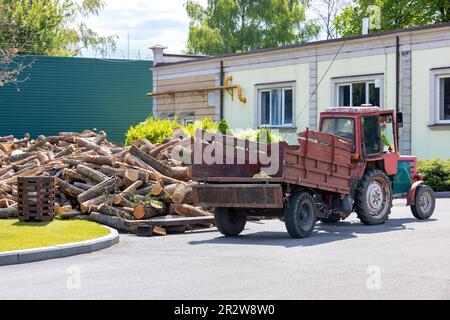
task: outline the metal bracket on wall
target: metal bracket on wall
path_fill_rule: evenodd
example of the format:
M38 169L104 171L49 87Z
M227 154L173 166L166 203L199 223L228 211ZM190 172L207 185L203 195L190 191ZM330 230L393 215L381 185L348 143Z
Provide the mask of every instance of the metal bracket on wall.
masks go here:
M175 99L176 94L196 92L205 97L205 92L211 91L224 90L229 93L233 101L234 98L234 89L236 89L238 98L242 103L246 103L248 99L244 97L242 91L242 87L239 85L232 85L231 82L233 78L232 76L229 76L225 79L224 86L211 87L192 89L180 90L176 90L165 92L156 92L148 93L147 96L153 97L157 96L168 95Z

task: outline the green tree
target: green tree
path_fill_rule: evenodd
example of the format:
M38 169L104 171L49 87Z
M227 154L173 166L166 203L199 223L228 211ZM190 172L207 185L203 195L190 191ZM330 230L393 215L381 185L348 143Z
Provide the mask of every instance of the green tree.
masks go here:
M208 0L206 8L193 0L189 0L184 4L190 20L189 33L187 45L187 52L193 54L200 54L215 55L233 53L304 42L316 37L320 31L320 27L315 23L307 21L305 12L309 1L301 0Z
M81 1L69 0L0 0L0 9L1 15L0 24L2 31L0 35L0 48L14 47L19 48L19 54L32 54L62 56L73 56L79 54L82 49L89 48L104 54L111 50L115 50L117 36L103 37L85 25L81 19L94 15L98 15L104 6L103 0L85 0Z
M379 31L384 31L412 27L421 26L450 21L450 0L355 0L355 5L344 8L341 14L337 16L335 22L336 28L341 36L347 37L361 34L362 26L362 18L370 16L374 6L379 7L381 22Z

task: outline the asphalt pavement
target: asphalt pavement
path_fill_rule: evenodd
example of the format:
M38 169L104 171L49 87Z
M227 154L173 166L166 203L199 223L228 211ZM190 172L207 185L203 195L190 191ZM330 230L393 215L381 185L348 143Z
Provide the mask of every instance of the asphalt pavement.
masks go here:
M348 220L331 225L318 223L313 236L307 239L293 239L289 237L282 222L277 220L249 222L242 236L235 238L224 238L215 228L164 237L140 238L133 235L121 235L120 244L98 252L65 258L26 264L0 267L0 299L223 299L450 299L450 199L438 199L435 213L429 221L419 221L413 218L409 208L404 206L404 201L396 202L388 223L378 226L363 226L353 213Z

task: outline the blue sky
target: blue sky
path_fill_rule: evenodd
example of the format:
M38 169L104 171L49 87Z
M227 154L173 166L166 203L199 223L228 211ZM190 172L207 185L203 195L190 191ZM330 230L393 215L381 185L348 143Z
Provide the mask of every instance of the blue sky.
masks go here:
M104 0L106 5L104 10L97 16L88 18L84 21L91 28L103 36L114 35L119 36L117 52L111 56L114 58L127 58L128 54L128 35L129 37L130 58L151 58L151 52L148 48L153 45L158 44L165 45L169 49L165 52L175 53L179 53L183 51L187 42L189 20L183 6L186 0ZM314 19L318 10L322 6L320 0L313 0L313 4L307 14L310 19ZM96 53L85 51L83 56L95 56ZM207 0L196 0L199 4L206 5ZM349 2L349 0L340 0L344 2Z
M118 47L118 52L113 56L127 55L128 34L130 41L130 55L133 57L139 53L143 58L148 57L151 53L149 47L156 44L161 44L170 48L166 52L180 53L184 48L187 40L189 20L183 6L185 0L103 0L106 4L105 9L101 12L99 16L89 18L85 21L88 26L99 33L105 36L115 34L119 36ZM202 4L206 4L207 0L196 0ZM90 51L83 54L86 55L91 55Z

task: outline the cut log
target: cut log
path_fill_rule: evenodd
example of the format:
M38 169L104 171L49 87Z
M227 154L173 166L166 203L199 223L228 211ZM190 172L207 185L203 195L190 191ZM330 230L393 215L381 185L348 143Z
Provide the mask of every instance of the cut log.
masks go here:
M71 210L73 211L62 212L59 216L60 219L63 220L69 220L81 217L83 214L82 212L78 211Z
M133 212L133 216L138 220L142 220L160 216L163 215L163 210L162 206L157 206L154 204L145 204L139 203L141 204L136 205Z
M81 181L87 183L92 183L95 185L97 182L84 175L79 173L72 169L64 169L61 176L64 180L75 181Z
M162 236L166 236L167 234L165 229L161 227L157 226L154 226L152 232L153 230L153 234L159 235Z
M75 159L80 160L83 162L91 163L95 164L102 165L114 166L115 162L116 161L112 158L108 156L95 156L83 155L79 155L75 157L77 158Z
M91 180L97 183L100 183L108 179L108 176L104 175L104 174L89 167L81 164L76 167L76 172L83 175L87 177Z
M192 196L192 188L191 186L184 183L179 183L176 188L171 198L172 201L176 204L186 203L187 199L190 193Z
M192 177L192 170L190 166L188 167L172 167L171 170L171 176L172 178L184 181L189 181Z
M172 211L179 215L187 217L192 217L209 216L213 216L210 212L202 210L202 209L186 204L171 204L171 210L170 208L171 213Z
M11 142L15 140L13 139L15 139L13 135L7 135L9 136L4 136L0 137L0 141L1 143L6 142Z
M76 143L81 147L87 148L85 149L88 150L92 150L96 152L101 155L106 156L110 156L110 153L100 146L95 144L92 142L86 139L77 137L76 139Z
M17 205L14 205L7 208L0 208L0 219L4 219L13 218L17 217L18 215Z
M29 148L25 149L25 152L32 152L38 149L38 148L42 148L46 143L46 137L42 135L39 135L35 143L30 146Z
M97 145L101 145L102 142L106 140L107 136L107 135L104 131L100 131L102 132L99 132L95 138L94 137L93 143Z
M84 192L86 191L84 190L79 188L59 178L56 178L56 183L60 190L64 193L70 196L75 198Z
M155 183L151 190L151 195L156 196L160 195L164 190L164 187L161 182L156 182L158 183Z
M89 216L89 220L95 222L105 225L106 225L115 229L128 232L135 233L137 232L137 223L136 225L130 224L129 223L125 224L126 220L120 217L114 216L110 216L97 212L92 212Z
M106 180L100 183L88 190L79 195L78 196L77 198L80 204L88 200L101 195L105 193L110 193L115 190L116 187L120 180L120 178L116 177L112 177L114 178L109 178Z
M174 183L176 184L170 184L164 187L164 193L169 196L171 197L174 193L176 189L176 188L178 185L178 183Z
M94 186L94 184L90 184L76 181L72 184L76 187L81 189L85 191L88 190Z
M5 161L11 163L17 162L23 160L30 158L36 155L36 153L34 152L19 152L17 153L12 155L5 158Z
M74 211L74 210L71 205L65 205L61 206L57 206L55 209L55 215L60 215L64 212L70 212Z
M92 209L108 200L106 195L101 195L99 196L84 202L80 204L80 208L82 213L89 213L93 210Z
M143 138L140 140L141 144L140 150L145 153L147 153L151 150L155 148L155 145L148 140L149 139Z
M76 147L73 145L69 145L69 146L65 148L61 151L56 154L55 154L54 158L57 158L55 159L65 156L70 155L76 151Z
M98 211L99 212L106 215L113 216L118 216L125 219L134 220L134 217L125 211L121 210L122 209L117 208L104 204L103 204L99 206Z
M138 180L132 184L127 188L121 192L121 193L114 196L114 204L119 205L121 204L123 199L128 199L131 195L132 197L133 193L144 183L142 181Z
M162 174L170 177L172 173L171 168L163 164L156 159L149 155L145 153L144 153L138 148L134 146L132 146L129 150L130 153L140 159L153 168Z
M157 157L158 156L160 152L174 146L178 144L180 144L181 140L177 139L176 140L170 141L164 144L159 145L159 146L152 149L148 152L149 155L153 157Z
M36 154L38 161L39 159L40 163L44 164L48 162L49 162L50 158L48 157L47 153L40 151Z

